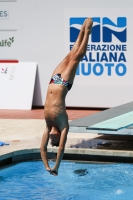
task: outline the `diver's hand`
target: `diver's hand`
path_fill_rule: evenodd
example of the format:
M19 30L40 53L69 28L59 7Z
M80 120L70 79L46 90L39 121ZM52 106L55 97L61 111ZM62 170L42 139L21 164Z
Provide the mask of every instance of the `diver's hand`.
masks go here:
M51 170L51 174L55 176L59 175L58 174L58 169L56 168L52 168Z
M51 169L48 167L46 169L51 175Z
M52 168L54 169L50 169L48 166L46 169L51 175L57 176L58 174L58 169Z

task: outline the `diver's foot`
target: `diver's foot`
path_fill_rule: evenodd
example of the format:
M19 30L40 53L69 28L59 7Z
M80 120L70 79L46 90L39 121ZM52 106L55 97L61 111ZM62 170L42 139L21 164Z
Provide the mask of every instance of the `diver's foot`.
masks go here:
M86 25L87 19L85 19L82 25L81 30L83 30L84 32Z
M89 30L90 32L91 33L93 22L91 18L87 18L86 21L85 26L86 24L85 28Z

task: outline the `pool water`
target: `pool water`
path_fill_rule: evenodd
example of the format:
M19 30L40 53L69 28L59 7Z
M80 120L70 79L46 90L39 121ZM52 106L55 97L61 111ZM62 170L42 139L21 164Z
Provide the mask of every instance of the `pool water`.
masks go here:
M69 162L61 162L58 176L54 176L49 174L45 169L42 161L35 161L33 162L26 162L20 163L10 167L0 170L0 200L30 200L34 199L39 200L133 200L133 164L88 164ZM54 163L50 161L50 166L54 166Z

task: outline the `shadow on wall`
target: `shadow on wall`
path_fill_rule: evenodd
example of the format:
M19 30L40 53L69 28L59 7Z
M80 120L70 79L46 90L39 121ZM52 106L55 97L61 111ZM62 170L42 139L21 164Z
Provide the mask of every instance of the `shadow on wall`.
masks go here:
M37 68L35 82L34 92L33 97L33 101L32 106L42 106L43 105L42 102L42 96L41 91L40 80L38 66Z
M120 150L133 150L133 137L131 136L113 135L115 136L109 135L99 135L99 136L92 139L79 139L77 143L75 144L70 144L70 148L78 148L97 149Z

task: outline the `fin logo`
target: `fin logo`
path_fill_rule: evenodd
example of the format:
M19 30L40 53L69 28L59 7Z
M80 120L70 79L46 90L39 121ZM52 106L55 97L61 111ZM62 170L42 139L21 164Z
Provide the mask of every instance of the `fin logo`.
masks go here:
M127 21L126 17L117 17L117 22L116 24L110 19L106 17L101 18L99 17L93 17L92 20L93 20L93 24L91 36L91 41L95 43L102 42L111 43L112 41L112 36L114 36L122 43L126 42L127 40ZM70 42L75 42L77 38L80 31L81 27L83 23L86 18L86 17L82 18L70 18Z

